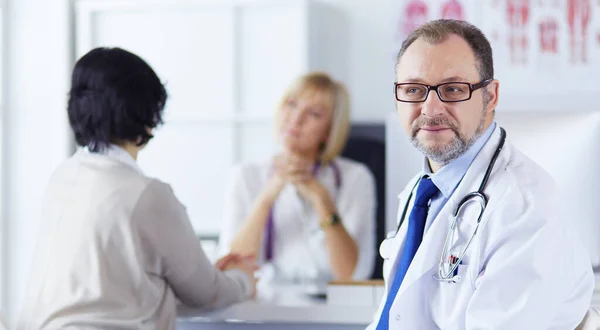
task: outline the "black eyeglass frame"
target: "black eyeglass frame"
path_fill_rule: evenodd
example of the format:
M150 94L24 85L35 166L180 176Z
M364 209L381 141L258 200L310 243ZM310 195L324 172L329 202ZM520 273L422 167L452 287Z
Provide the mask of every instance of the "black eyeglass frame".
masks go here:
M435 91L439 98L442 102L451 103L463 102L471 99L473 92L490 84L494 79L490 78L477 83L473 84L465 82L449 82L436 85L429 85L418 83L394 83L394 92L396 100L400 102L407 103L420 103L426 101L431 91ZM459 100L449 100L451 101L444 100L439 91L439 88L451 84L461 84L469 86L469 95L467 98ZM414 101L401 100L398 96L398 87L406 85L416 85L425 87L427 90L422 100Z

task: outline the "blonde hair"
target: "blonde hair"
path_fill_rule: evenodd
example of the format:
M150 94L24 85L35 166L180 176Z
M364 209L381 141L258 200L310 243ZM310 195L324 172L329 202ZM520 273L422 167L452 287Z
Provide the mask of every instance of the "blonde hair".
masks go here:
M324 93L328 95L328 104L331 108L332 112L329 134L322 150L319 156L319 160L324 164L329 163L342 152L346 144L350 127L350 102L348 93L346 87L340 82L333 80L328 74L321 72L312 72L301 76L294 80L284 93L276 112L276 118L289 99L295 97L304 92L313 92ZM278 135L280 128L276 128Z

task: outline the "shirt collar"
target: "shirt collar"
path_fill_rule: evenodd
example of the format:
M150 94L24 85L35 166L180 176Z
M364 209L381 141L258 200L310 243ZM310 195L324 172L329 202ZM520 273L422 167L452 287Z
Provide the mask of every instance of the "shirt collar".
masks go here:
M126 150L119 146L112 144L100 152L95 153L101 155L102 155L116 160L129 166L136 170L138 173L143 174L143 172L136 161ZM84 150L89 153L91 153L87 147L85 147Z
M426 157L424 157L423 168L424 175L430 176L433 182L443 195L448 199L464 176L479 152L490 138L496 127L496 123L492 121L492 123L464 154L444 166L438 171L436 173L432 173L429 163Z

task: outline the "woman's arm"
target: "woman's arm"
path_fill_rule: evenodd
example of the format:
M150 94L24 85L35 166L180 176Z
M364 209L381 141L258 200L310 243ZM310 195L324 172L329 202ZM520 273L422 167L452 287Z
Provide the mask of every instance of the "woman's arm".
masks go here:
M342 189L337 201L338 211L348 235L353 239L357 246L358 255L352 278L354 280L362 280L370 278L375 262L377 256L376 231L376 189L374 176L366 166L361 166L347 176L344 182L345 186Z
M239 218L243 218L243 223L240 223L239 228L229 228L228 232L235 232L229 243L229 251L235 253L258 256L260 251L263 233L266 226L270 211L275 201L289 179L289 175L295 175L301 177L308 175L307 166L301 162L290 162L290 160L282 155L278 155L274 157L270 175L265 185L253 201L249 212L238 212L243 204L248 204L248 201L233 197L229 199L231 205L226 205L234 210L230 216L234 218L224 220L231 223L240 221ZM240 182L244 180L243 174L241 172L237 178L237 184L233 185L229 195L232 196L237 196L243 189Z
M308 198L315 210L320 221L328 222L336 210L341 218L339 224L332 226L325 226L324 231L331 270L336 280L361 279L369 278L372 272L375 259L375 208L376 203L374 178L366 167L362 166L344 174L344 184L337 201L337 209L328 191L315 180L296 184L300 192Z
M262 237L267 221L270 210L283 186L284 182L278 176L273 176L254 202L248 216L245 220L241 228L234 237L230 245L230 252L248 255L258 255L261 247Z
M255 290L255 284L253 276L254 269L252 265L243 262L234 264L231 268L223 272L215 268L205 254L189 220L185 207L178 201L169 185L156 180L152 180L141 195L132 214L132 223L139 233L140 251L145 271L165 279L181 302L192 307L222 307L250 298Z
M331 225L327 224L337 212L332 202L326 201L331 198L324 197L322 200L316 203L315 208L321 223L325 223L323 230L325 234L325 238L331 267L335 280L351 280L358 258L358 247L356 243L348 233L343 223L343 218L339 223Z
M327 189L320 184L315 178L302 182L296 182L297 190L310 201L324 230L327 249L329 256L329 261L333 275L336 280L347 280L351 279L358 259L358 248L356 243L348 233L345 228L342 219L339 223L331 225L326 225L337 212L335 205Z

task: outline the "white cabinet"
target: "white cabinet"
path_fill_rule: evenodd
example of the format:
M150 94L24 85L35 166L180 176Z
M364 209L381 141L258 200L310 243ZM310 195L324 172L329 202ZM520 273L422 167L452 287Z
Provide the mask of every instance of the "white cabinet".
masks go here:
M195 228L200 233L207 234L219 232L226 184L232 165L240 161L266 159L275 149L272 126L272 114L284 90L293 78L310 70L324 67L314 60L319 49L319 36L318 7L310 1L191 1L166 0L162 1L142 0L138 1L75 1L75 18L76 58L98 46L121 47L145 58L166 84L169 96L165 113L165 124L155 132L155 138L139 156L141 165L145 172L171 184L181 201L186 205Z

